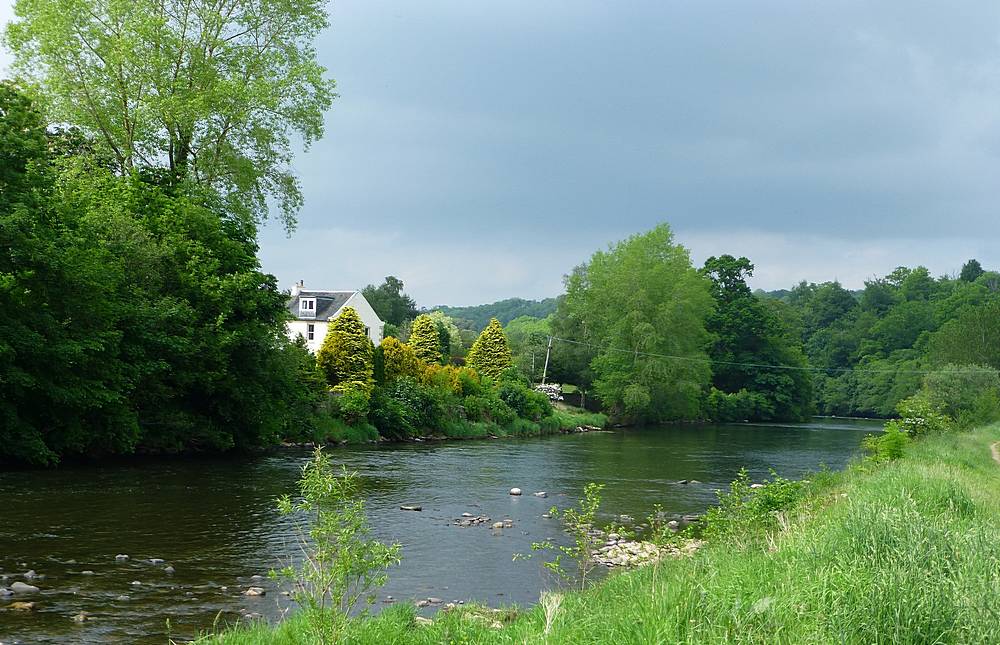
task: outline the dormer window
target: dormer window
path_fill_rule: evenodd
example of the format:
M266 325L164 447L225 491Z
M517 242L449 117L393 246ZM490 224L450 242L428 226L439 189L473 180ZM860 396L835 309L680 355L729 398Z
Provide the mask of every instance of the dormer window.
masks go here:
M299 313L300 317L309 318L315 318L316 312L316 298L300 298L300 302Z

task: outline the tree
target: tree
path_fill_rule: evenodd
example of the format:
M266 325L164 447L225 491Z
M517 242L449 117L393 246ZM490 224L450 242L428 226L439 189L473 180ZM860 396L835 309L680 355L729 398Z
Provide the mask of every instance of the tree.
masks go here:
M383 359L384 380L387 383L401 377L417 377L420 365L419 361L412 347L393 337L384 338L381 344Z
M285 226L290 230L302 201L300 187L290 167L292 139L308 145L322 136L324 111L332 104L334 82L324 78L325 69L317 63L312 41L329 23L324 0L273 2L266 0L133 0L129 2L98 2L94 0L16 0L14 10L19 19L8 27L6 42L15 53L16 69L41 84L54 121L76 124L112 155L118 172L124 175L138 169L165 169L173 182L182 178L224 195L227 213L264 220L269 196L277 199Z
M430 316L424 314L419 316L414 320L408 342L419 359L429 364L436 364L441 360L440 338L436 324Z
M968 365L980 365L1000 369L1000 300L994 299L980 306L970 307L964 310L955 318L944 324L933 336L930 342L930 354L935 364L942 365L950 363Z
M521 316L509 322L505 327L505 332L509 342L515 365L533 381L540 380L543 371L548 339L551 334L551 317L540 319L529 316Z
M512 358L507 339L502 326L497 319L493 318L474 342L467 356L466 364L477 371L481 375L489 377L495 381L499 380L501 373L512 365Z
M675 242L668 224L661 224L649 232L634 236L592 256L589 262L575 269L566 280L566 296L558 304L563 318L572 320L579 335L571 340L590 344L595 355L590 364L595 376L594 388L602 403L613 412L634 418L660 421L699 418L702 390L708 385L711 374L706 348L710 340L704 323L714 305L710 291L712 282L693 268L687 250Z
M382 285L377 286L370 284L362 289L362 293L382 320L398 328L404 325L404 321L414 319L417 315L416 305L413 299L403 292L404 282L393 276L387 276Z
M328 384L335 389L366 388L371 384L373 376L372 344L365 331L364 323L354 308L346 306L337 318L330 322L328 330L317 356L317 363L326 376Z
M448 316L439 310L435 310L427 314L434 322L438 331L442 357L446 358L454 354L461 354L464 350L464 345L462 339L461 331L457 326L452 318Z
M964 282L973 282L985 272L978 260L974 259L970 259L962 267L959 279Z
M713 361L713 386L722 392L754 403L750 406L738 406L739 412L734 419L728 419L726 413L720 416L725 420L743 419L766 420L802 420L811 413L812 387L808 373L802 370L807 366L801 343L766 304L754 295L746 283L746 277L751 276L755 266L747 259L725 255L707 259L702 272L712 280L712 294L716 303L715 309L706 319L706 328L715 336L709 353ZM724 399L716 396L717 406L726 406Z

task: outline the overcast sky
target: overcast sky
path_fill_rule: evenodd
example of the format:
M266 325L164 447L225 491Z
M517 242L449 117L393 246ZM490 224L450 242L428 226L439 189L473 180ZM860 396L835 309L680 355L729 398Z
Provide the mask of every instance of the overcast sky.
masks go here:
M286 287L299 278L314 288L351 289L396 274L420 304L476 304L513 296L537 298L559 294L563 275L608 243L668 221L697 262L722 253L748 256L758 267L752 286L770 289L835 278L852 288L901 264L928 266L934 274L955 273L970 256L1000 269L1000 3L953 0L947 3L762 1L517 2L345 0L331 4L332 26L317 45L319 56L337 82L340 97L326 117L326 137L295 161L307 201L290 240L275 222L261 234L261 261ZM0 0L0 18L10 19L10 0Z

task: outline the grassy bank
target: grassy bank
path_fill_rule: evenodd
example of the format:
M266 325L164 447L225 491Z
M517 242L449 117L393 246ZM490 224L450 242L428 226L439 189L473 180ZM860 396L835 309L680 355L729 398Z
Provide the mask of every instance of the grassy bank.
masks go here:
M604 415L566 406L554 408L551 416L543 417L538 422L516 417L512 422L505 424L459 420L447 421L434 431L425 433L416 438L425 439L482 439L496 437L528 437L571 432L582 426L601 428L607 426L608 418ZM350 425L340 419L327 417L317 436L319 442L358 444L379 440L380 435L373 425L366 423Z
M765 495L780 496L793 491L787 510L719 535L693 556L613 576L583 593L566 592L522 613L471 608L438 613L431 625L416 624L413 607L393 607L373 619L350 622L343 642L360 643L944 643L1000 643L1000 466L991 459L990 445L1000 439L1000 426L994 425L971 433L937 436L907 445L904 458L877 466L856 466L842 473L819 475L806 484L779 485ZM205 641L220 644L309 643L304 620L294 615L276 627L260 625L238 628Z

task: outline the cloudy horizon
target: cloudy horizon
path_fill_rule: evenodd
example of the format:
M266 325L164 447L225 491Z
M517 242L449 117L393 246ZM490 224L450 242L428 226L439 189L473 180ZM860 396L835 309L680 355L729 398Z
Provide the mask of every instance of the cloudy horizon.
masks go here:
M926 265L934 275L955 274L969 257L1000 269L1000 231L992 211L1000 194L1000 7L960 1L941 9L902 3L839 2L812 6L794 2L724 3L635 2L623 7L594 2L476 4L461 2L400 3L352 0L331 4L332 25L317 44L318 56L338 83L339 96L326 119L326 137L294 160L306 201L291 239L274 220L260 233L260 261L286 288L299 279L316 288L354 289L396 274L421 306L482 304L509 297L539 298L559 295L564 274L606 245L668 221L697 264L713 254L747 255L757 267L751 286L768 290L835 279L851 289L900 265ZM0 0L0 21L11 19L11 0ZM0 69L11 60L3 50Z

